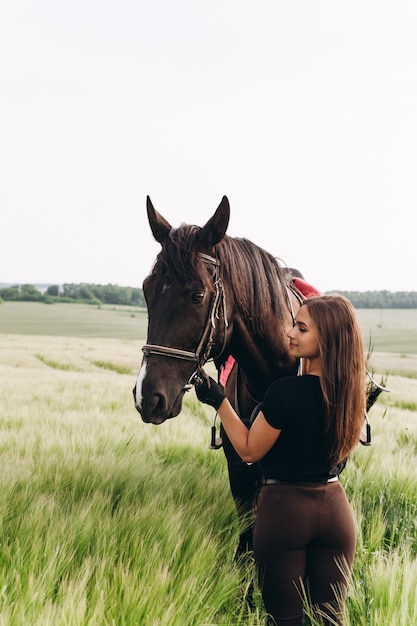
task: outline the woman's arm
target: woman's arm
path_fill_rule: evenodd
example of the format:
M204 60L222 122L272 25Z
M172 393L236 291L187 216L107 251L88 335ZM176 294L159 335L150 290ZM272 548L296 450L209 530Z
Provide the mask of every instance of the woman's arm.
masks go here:
M258 461L267 453L279 437L281 431L270 426L266 420L262 412L259 412L250 429L247 428L235 411L227 398L223 387L208 376L202 371L198 381L195 385L196 394L199 400L214 407L217 411L221 419L224 428L233 446L240 457L245 462L250 463Z
M238 416L227 398L225 398L219 407L218 412L223 426L234 448L240 457L244 462L251 463L258 461L269 451L280 435L281 431L270 426L266 420L262 412L259 412L249 430Z

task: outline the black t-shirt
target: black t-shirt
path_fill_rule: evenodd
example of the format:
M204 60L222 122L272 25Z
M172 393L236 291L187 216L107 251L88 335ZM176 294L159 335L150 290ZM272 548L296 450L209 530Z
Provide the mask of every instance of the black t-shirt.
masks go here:
M310 375L281 378L274 382L267 391L260 409L268 423L275 428L281 430L279 438L271 449L260 462L264 476L291 482L300 481L316 481L325 480L338 474L341 468L332 468L329 458L330 454L330 447L324 426L325 407L319 377Z

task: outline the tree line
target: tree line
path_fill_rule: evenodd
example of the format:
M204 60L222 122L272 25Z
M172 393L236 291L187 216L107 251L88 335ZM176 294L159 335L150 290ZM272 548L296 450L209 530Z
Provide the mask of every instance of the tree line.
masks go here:
M125 287L111 284L103 285L82 283L77 285L72 283L61 285L49 285L44 291L31 284L23 284L0 288L0 301L32 301L48 303L61 302L81 302L91 304L127 305L139 307L146 307L143 290L139 288ZM403 291L393 292L385 290L381 291L337 291L351 301L355 308L378 309L402 309L406 308L417 309L417 291Z
M79 302L98 305L104 304L119 305L127 305L139 307L146 307L144 296L141 288L126 287L110 284L105 285L81 283L82 284L72 284L54 285L50 285L44 290L38 289L35 285L29 284L16 285L8 287L0 288L0 301L29 301L42 302L50 304L57 302Z
M338 291L337 293L344 296L349 299L355 308L370 309L417 309L417 291L402 291L394 292L383 290L381 291L366 291L362 292L356 291Z

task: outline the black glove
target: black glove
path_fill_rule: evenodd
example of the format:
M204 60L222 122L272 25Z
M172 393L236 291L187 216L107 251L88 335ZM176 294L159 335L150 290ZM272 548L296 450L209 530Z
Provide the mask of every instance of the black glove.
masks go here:
M206 374L203 370L200 370L194 384L197 397L200 401L213 407L217 410L226 397L224 387Z

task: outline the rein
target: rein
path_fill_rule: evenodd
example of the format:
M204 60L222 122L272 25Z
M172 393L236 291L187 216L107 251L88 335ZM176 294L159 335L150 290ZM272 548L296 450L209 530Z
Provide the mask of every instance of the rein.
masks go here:
M217 357L221 355L224 350L226 342L226 333L228 326L226 311L226 300L224 286L220 274L220 261L216 258L204 253L199 253L200 258L206 263L214 266L213 286L215 290L210 309L203 332L195 352L154 344L146 344L141 348L145 355L153 354L195 362L197 366L184 388L187 390L191 388L193 381L198 374L198 372L210 358L212 349L214 345L214 335L216 328L216 320L220 319L220 308L222 307L224 323L224 334L223 345Z

